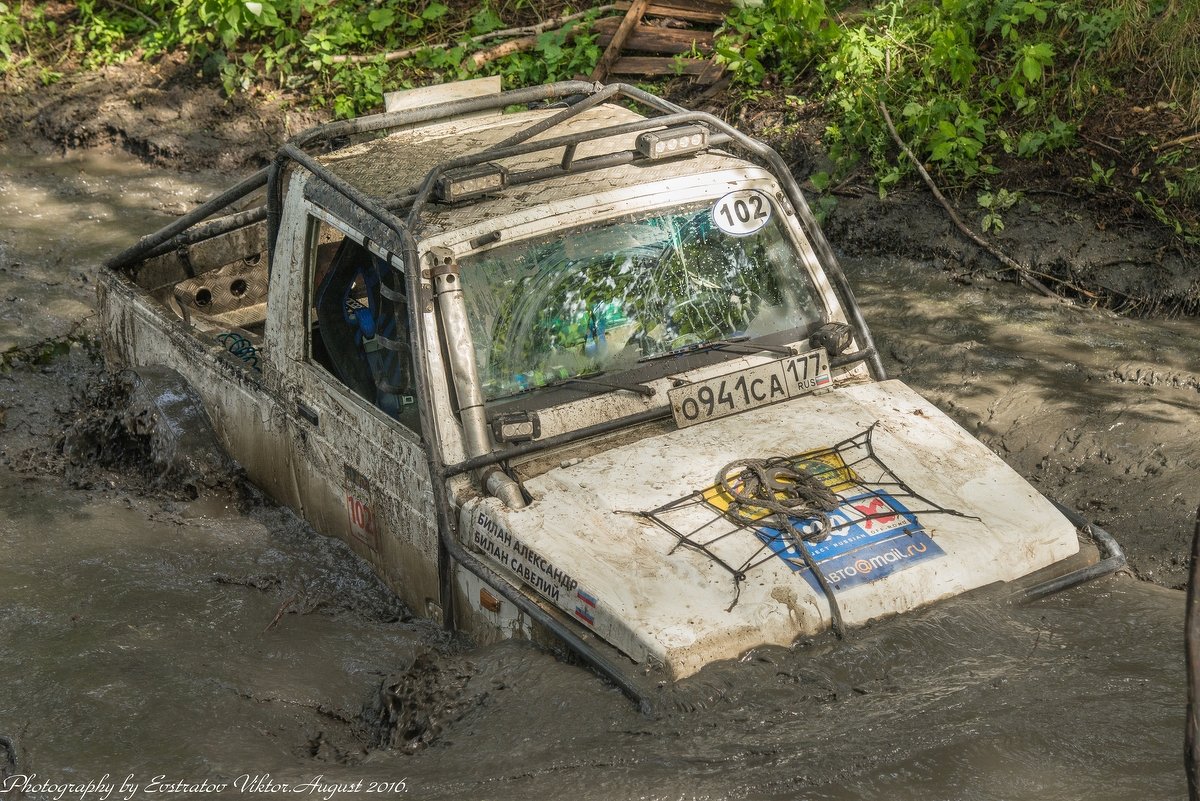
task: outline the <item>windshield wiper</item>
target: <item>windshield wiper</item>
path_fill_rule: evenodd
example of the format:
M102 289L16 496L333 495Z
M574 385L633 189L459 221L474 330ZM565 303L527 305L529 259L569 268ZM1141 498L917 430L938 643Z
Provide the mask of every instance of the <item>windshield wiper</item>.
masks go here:
M667 357L706 351L711 350L725 350L749 354L763 351L787 356L794 355L795 351L789 347L759 343L750 343L748 335L730 338L689 344L661 353L642 357L637 361L644 362L657 360Z
M611 380L599 380L596 378L604 373L590 373L583 377L574 377L562 379L545 384L543 388L570 388L566 385L576 384L583 385L579 388L596 392L614 389L632 392L648 397L654 396L656 392L654 388L638 383L630 383Z

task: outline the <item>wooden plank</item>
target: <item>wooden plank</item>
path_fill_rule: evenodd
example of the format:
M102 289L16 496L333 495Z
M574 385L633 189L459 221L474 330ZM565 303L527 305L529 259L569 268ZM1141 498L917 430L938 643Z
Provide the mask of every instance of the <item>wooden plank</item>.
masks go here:
M502 89L500 75L383 93L385 112L390 112L415 108L435 103L476 98L500 93Z
M591 81L604 81L610 69L620 56L621 51L628 36L638 24L649 4L649 0L633 0L619 26L597 64L590 77Z
M717 2L705 3L682 0L662 0L652 4L646 9L644 16L669 17L696 22L715 24L723 22L728 13L730 4ZM616 4L617 10L623 10L629 6L628 0Z
M625 56L618 60L611 69L612 74L645 76L650 77L685 75L696 76L700 83L710 83L718 78L723 71L722 67L706 59L668 58Z
M634 52L656 54L675 54L691 52L693 44L698 51L707 52L713 49L714 34L710 31L686 29L675 29L641 25L633 30L623 47L626 52ZM610 24L600 25L607 20L598 20L592 29L598 33L597 42L603 46L610 41L619 21L615 16Z

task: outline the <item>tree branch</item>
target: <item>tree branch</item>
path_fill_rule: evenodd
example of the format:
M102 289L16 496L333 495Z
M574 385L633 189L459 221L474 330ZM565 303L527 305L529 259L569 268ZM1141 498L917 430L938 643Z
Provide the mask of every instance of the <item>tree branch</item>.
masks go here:
M518 38L507 40L487 49L471 54L467 59L475 69L493 61L515 53L533 49L537 43L539 35L529 35Z
M507 42L487 50L472 55L471 59L477 67L496 59L515 52L530 49L535 45L537 36L549 30L558 28L591 14L602 14L615 9L615 4L608 4L596 8L548 19L535 25L501 30L475 36L466 40L467 43L477 43L494 39L513 37L523 37L514 41L522 43L491 57L478 58L511 43ZM379 54L336 55L331 57L331 63L363 63L372 61L380 57L389 62L410 57L422 51L445 49L453 45L445 42L421 45Z
M941 192L918 158L899 136L885 103L880 99L878 106L892 138L914 165L934 197L942 206L959 231L996 258L1007 268L1016 272L1018 276L1034 289L1044 296L1060 301L1064 300L1031 274L1029 270L992 245L965 225L955 210Z
M1189 135L1178 138L1159 145L1153 146L1150 150L1157 152L1194 141L1200 140L1200 133L1194 133Z

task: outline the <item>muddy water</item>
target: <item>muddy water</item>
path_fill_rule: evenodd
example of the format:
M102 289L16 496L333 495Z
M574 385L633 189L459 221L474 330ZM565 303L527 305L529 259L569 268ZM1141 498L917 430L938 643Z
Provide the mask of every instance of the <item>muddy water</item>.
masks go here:
M1195 512L1200 504L1200 455L1194 435L1200 425L1200 320L1127 320L1106 312L1072 309L1008 285L961 286L924 264L905 259L847 259L846 263L891 374L904 379L975 434L1049 497L1072 506L1120 538L1139 575L1166 586L1183 587Z
M53 452L64 395L90 367L86 354L76 352L52 365L0 375L0 597L0 736L0 776L32 773L56 783L132 779L140 798L203 797L198 791L162 792L163 782L229 782L219 797L319 797L358 782L391 782L371 797L653 799L1166 799L1183 797L1182 593L1128 577L1112 578L1022 607L987 598L961 600L855 633L847 644L820 640L788 649L766 649L662 691L655 718L641 717L618 693L586 672L524 643L473 649L406 615L348 552L267 505L221 496L187 502L125 493L122 476L96 476L73 487L59 476ZM890 366L953 414L1051 494L1082 506L1142 555L1142 572L1167 568L1197 500L1196 458L1186 441L1197 407L1195 325L1129 321L1070 311L997 287L955 287L920 264L846 259ZM12 153L0 157L0 281L18 309L0 312L0 333L17 340L57 335L90 309L91 260L226 181L154 172L116 156L34 160ZM381 686L395 686L423 653L410 721L432 734L429 748L379 749L374 704Z

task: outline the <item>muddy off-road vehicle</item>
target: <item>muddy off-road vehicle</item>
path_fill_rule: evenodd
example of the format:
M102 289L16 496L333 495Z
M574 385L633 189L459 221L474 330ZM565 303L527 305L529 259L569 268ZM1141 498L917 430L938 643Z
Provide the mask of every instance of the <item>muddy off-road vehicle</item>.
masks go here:
M182 376L202 401L218 440L253 482L324 532L348 541L410 607L477 636L555 638L634 695L644 682L680 679L716 660L901 613L991 584L1042 594L1111 571L1123 560L1112 538L1045 499L985 447L908 387L886 376L854 296L790 172L776 153L708 114L691 112L630 86L570 82L499 94L476 84L448 86L458 100L417 102L399 92L385 114L323 125L286 144L268 168L109 261L100 288L105 346L114 366L166 366ZM211 219L266 184L266 206Z

